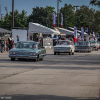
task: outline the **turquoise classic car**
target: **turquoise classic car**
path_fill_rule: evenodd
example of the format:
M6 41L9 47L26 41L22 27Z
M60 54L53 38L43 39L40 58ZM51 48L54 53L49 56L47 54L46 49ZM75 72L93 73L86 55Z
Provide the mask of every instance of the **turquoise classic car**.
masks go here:
M15 61L16 57L18 60L25 59L35 59L35 61L42 60L43 60L43 57L46 56L46 51L41 45L39 42L29 41L24 41L22 42L23 41L17 43L15 48L11 49L9 52L9 58L11 58L11 61Z

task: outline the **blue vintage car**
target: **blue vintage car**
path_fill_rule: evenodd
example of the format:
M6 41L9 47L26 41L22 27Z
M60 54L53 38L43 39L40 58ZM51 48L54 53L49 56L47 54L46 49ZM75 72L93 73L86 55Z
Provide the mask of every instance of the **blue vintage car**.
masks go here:
M15 61L16 57L18 60L24 59L22 58L27 59L35 59L35 61L42 60L43 60L43 57L46 56L46 51L41 45L39 42L31 41L22 41L17 43L15 48L11 49L9 52L9 56L11 59L11 61Z

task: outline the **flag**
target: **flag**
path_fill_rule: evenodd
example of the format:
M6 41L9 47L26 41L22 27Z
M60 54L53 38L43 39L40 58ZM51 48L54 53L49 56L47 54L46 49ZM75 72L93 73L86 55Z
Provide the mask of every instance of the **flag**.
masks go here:
M56 20L56 15L54 11L53 13L53 25L55 28Z
M61 27L63 27L63 14L61 12Z
M81 37L84 38L84 28L82 24L81 29Z
M93 31L93 37L95 37L95 33Z
M77 38L77 28L78 27L74 26L74 38Z

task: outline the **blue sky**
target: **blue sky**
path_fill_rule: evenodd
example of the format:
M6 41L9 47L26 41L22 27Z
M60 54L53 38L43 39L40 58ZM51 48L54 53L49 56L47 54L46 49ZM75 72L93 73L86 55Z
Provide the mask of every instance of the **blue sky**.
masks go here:
M35 6L43 7L50 6L55 7L55 11L57 11L57 0L14 0L14 9L20 10L18 11L20 12L24 9L26 12L27 10L27 15L30 15L32 12L32 8L37 7ZM91 9L93 6L93 9L100 10L100 8L99 8L95 6L89 5L90 0L61 0L63 1L59 3L59 8L63 7L65 3L70 4L74 6L79 6L86 5L90 7ZM7 7L9 13L12 9L12 0L0 0L1 10L1 14L5 14L4 15L6 14L5 8L3 7Z

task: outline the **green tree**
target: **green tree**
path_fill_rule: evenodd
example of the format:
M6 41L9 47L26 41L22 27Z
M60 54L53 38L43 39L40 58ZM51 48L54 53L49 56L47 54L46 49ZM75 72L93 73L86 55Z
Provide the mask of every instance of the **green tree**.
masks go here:
M90 0L90 4L93 5L100 7L100 0Z
M73 25L74 23L75 17L74 13L74 9L71 4L67 5L66 3L64 6L64 8L63 6L60 10L60 19L61 17L61 12L63 15L63 24L64 28L75 26ZM61 23L61 18L59 24L60 26Z
M33 8L32 14L29 16L28 21L28 22L32 22L41 24L48 27L52 28L52 13L53 13L55 8L50 6L46 6L46 8L40 7Z

